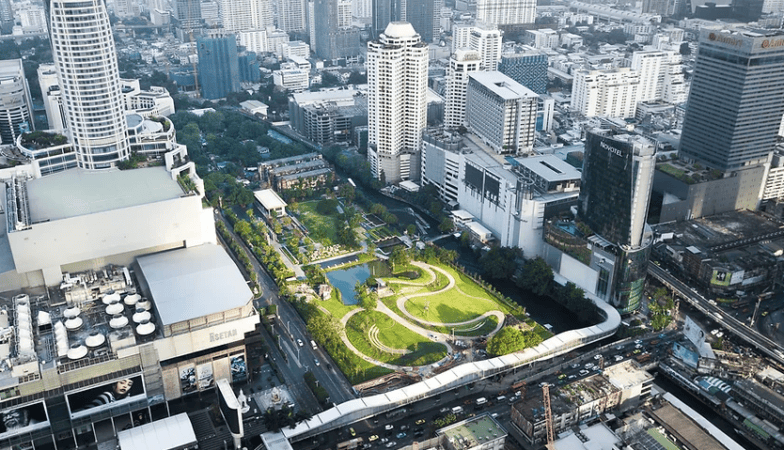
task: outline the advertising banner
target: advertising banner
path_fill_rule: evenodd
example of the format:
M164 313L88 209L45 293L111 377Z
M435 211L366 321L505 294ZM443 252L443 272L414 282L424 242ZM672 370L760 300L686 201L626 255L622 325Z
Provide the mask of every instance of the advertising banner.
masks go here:
M244 353L230 357L230 364L231 368L232 382L234 383L247 380L247 367Z
M43 427L48 425L48 420L45 408L43 402L16 407L0 411L0 435L7 433L16 433L22 431L28 431L38 427Z
M198 386L195 367L192 364L187 366L183 366L179 368L181 390L183 395L191 393L197 391Z
M214 376L212 364L213 363L209 362L208 363L197 365L196 370L198 381L198 390L205 390L214 387Z
M83 391L73 393L66 396L69 407L72 415L95 408L106 407L115 403L124 401L136 396L144 395L144 390L143 381L141 375L137 375L132 377L121 379Z

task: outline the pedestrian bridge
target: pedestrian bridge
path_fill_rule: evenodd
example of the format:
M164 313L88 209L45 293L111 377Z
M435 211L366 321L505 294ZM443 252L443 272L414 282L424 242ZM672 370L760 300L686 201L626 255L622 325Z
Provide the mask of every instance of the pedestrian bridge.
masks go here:
M586 293L586 295L603 313L605 320L594 326L563 332L546 340L537 346L514 353L486 360L466 363L415 384L381 394L349 400L300 423L294 428L285 428L278 432L269 432L260 436L267 449L276 449L287 450L292 448L289 442L295 442L378 415L409 404L500 374L516 369L536 361L546 360L608 337L614 334L621 323L621 317L616 309L604 301Z

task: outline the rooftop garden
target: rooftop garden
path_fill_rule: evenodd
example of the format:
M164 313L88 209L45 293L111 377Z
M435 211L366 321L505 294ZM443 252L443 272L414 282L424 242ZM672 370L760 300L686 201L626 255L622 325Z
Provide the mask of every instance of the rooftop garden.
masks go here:
M665 156L661 156L656 166L656 169L673 177L689 185L704 182L716 180L723 177L722 172L716 169L705 168L700 163L689 163L677 159L667 160Z
M34 131L22 134L21 144L27 148L34 149L39 149L63 145L68 143L67 137L58 133L52 133L41 131Z

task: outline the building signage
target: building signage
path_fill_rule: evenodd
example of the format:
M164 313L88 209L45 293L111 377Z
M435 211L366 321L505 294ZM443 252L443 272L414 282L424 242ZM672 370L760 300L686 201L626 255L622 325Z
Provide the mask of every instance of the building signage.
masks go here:
M621 157L625 156L624 155L622 151L618 149L611 146L605 142L601 141L603 142L600 142L600 146L604 149L605 149L609 152L617 155Z
M774 48L784 46L784 39L766 39L761 42L761 47L764 48Z
M708 37L710 41L713 41L725 44L734 46L739 47L743 44L743 40L731 37L726 35L714 33L709 33Z
M215 342L230 338L237 337L238 333L237 329L229 330L217 333L210 332L209 337L209 342Z

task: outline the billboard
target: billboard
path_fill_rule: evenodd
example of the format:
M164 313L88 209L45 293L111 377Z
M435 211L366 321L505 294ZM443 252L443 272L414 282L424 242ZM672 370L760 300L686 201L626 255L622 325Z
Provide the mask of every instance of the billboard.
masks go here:
M115 403L122 402L136 396L140 396L145 394L143 383L141 375L119 379L112 382L85 390L66 395L67 401L72 415L96 408L105 408Z
M231 379L233 383L244 381L247 379L247 367L244 353L233 356L232 355L230 359L231 375Z
M203 390L211 388L214 386L214 374L212 365L211 361L207 363L198 365L196 368L197 381L199 390Z
M714 269L712 273L710 284L718 286L729 286L732 276L727 272L723 270Z
M180 381L181 391L183 395L195 392L198 388L198 385L195 366L191 365L179 367L179 375Z
M23 431L28 431L38 427L44 427L48 425L48 420L45 407L42 402L6 409L0 412L0 435L7 433L17 433Z

